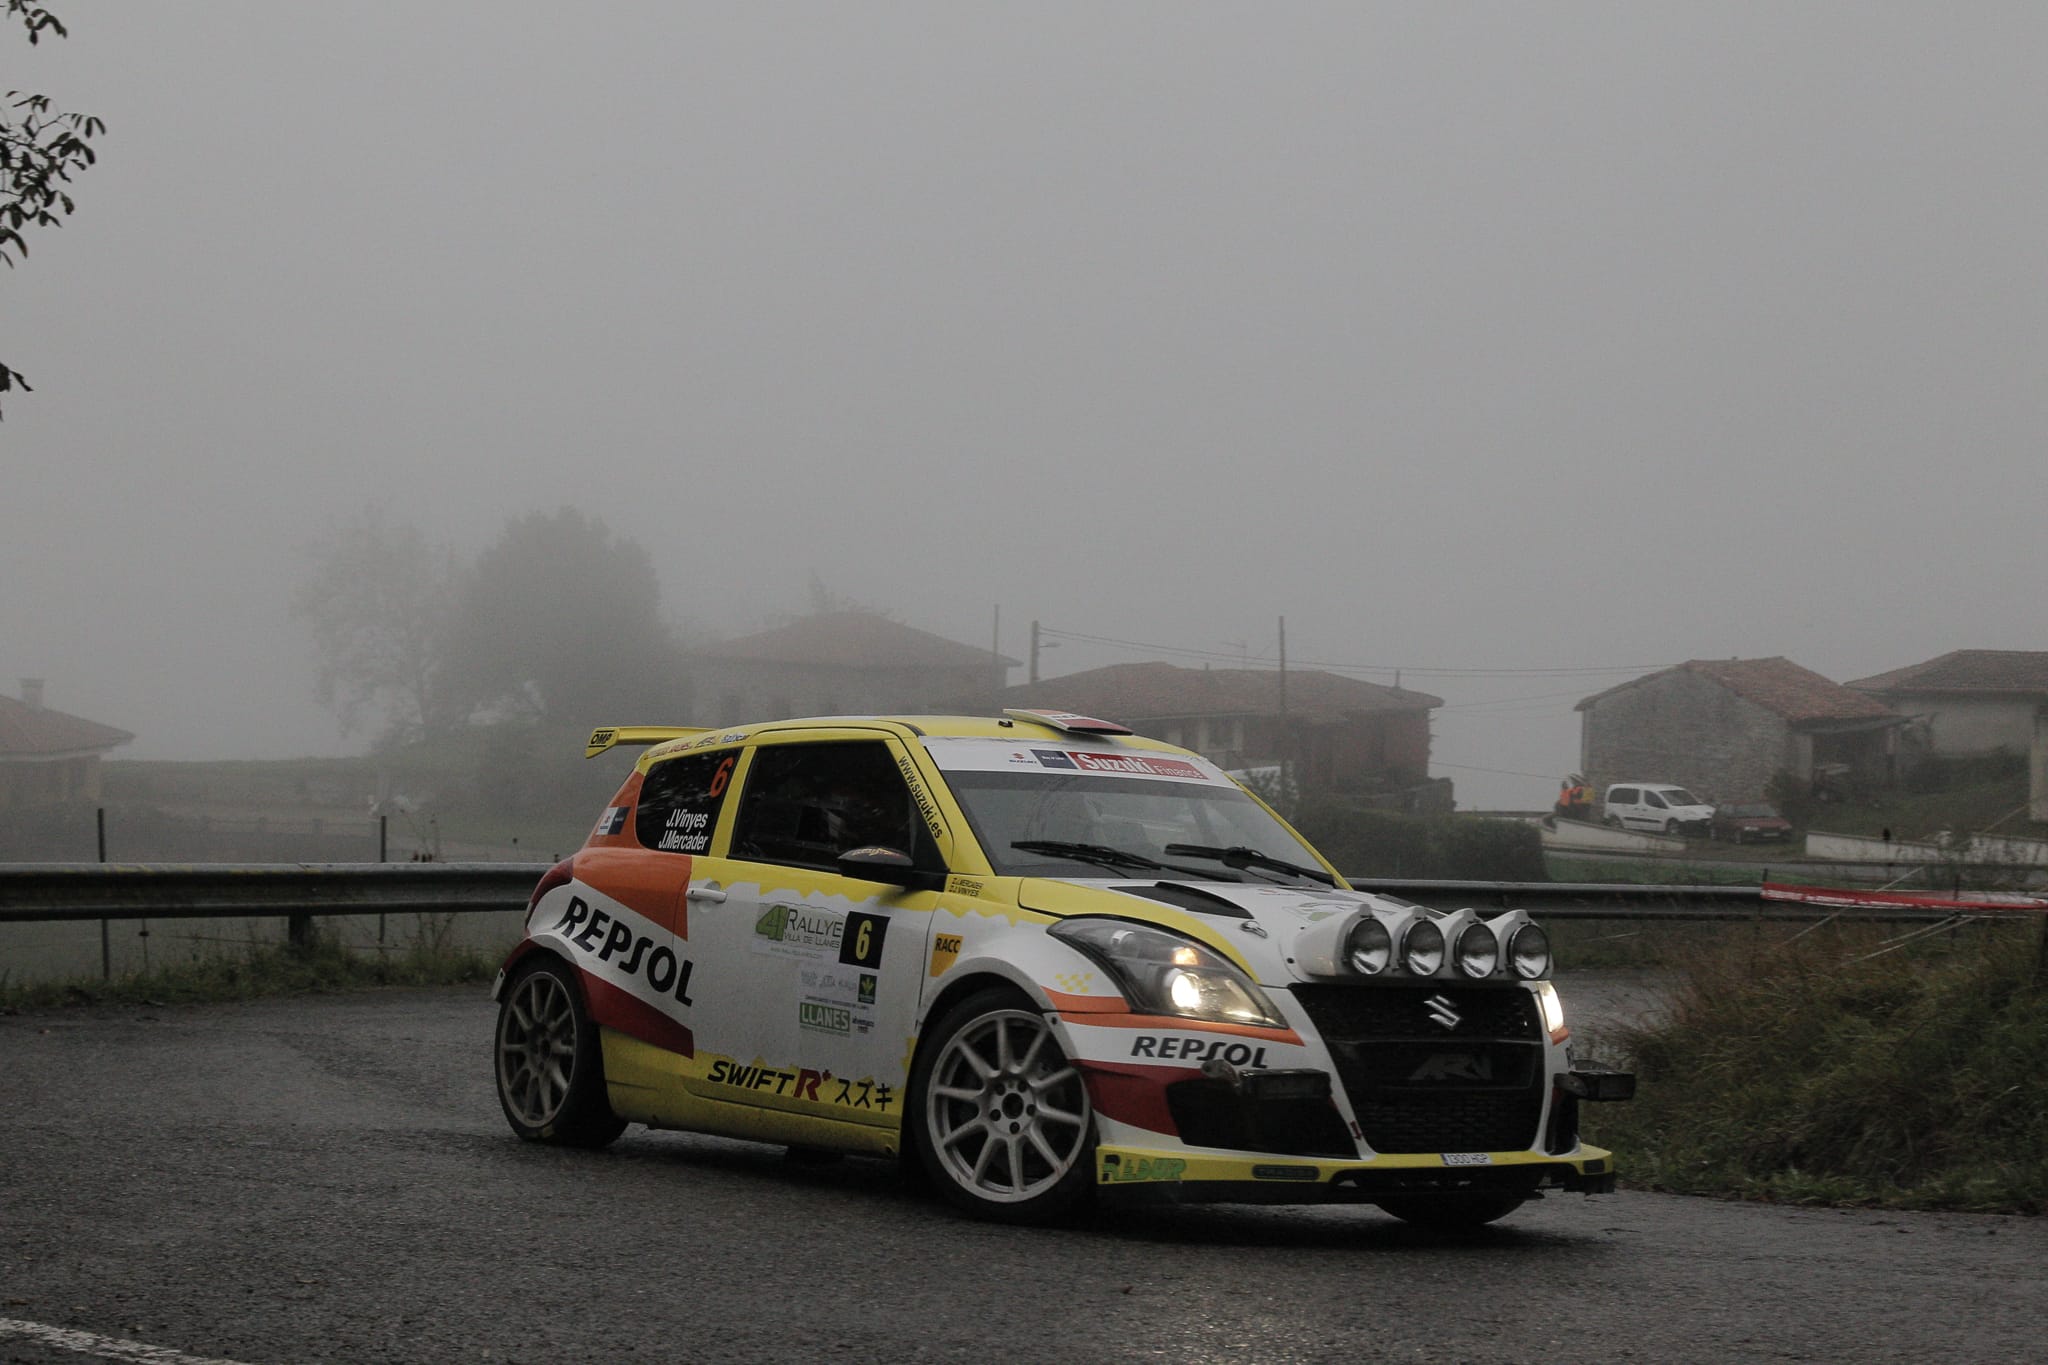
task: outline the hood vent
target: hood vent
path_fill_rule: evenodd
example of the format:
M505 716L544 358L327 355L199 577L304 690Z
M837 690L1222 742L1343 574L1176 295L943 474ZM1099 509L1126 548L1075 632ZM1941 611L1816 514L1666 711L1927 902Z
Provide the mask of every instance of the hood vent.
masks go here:
M1162 882L1152 885L1136 884L1117 886L1116 890L1200 914L1219 915L1248 920L1254 918L1250 912L1229 899L1197 887L1168 882Z

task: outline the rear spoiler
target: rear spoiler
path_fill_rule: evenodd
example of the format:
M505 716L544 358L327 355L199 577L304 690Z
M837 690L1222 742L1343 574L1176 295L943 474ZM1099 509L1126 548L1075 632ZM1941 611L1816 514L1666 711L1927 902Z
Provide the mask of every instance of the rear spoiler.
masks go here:
M713 727L645 726L626 726L622 727L601 727L593 730L586 746L586 758L593 758L617 746L642 746L656 744L670 740L708 733Z

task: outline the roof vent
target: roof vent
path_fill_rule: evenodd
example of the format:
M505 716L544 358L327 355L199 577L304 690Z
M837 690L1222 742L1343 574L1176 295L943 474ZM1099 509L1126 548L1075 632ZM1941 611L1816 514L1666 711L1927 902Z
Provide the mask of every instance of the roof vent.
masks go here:
M1130 728L1116 723L1061 711L1006 708L1004 713L1013 719L1041 724L1067 733L1103 735L1129 735L1134 733Z

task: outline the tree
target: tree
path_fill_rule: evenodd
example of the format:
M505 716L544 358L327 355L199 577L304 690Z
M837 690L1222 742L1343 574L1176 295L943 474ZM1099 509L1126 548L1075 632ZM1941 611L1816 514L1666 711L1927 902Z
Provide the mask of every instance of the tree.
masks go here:
M57 227L76 207L66 186L96 160L89 140L105 131L101 120L87 115L61 112L45 95L9 90L0 111L0 260L11 268L28 253L22 230L26 227ZM31 46L38 44L44 35L67 36L66 28L49 10L28 0L4 0L6 16L24 25ZM0 362L0 393L32 390L20 373Z
M316 696L335 713L344 734L353 733L371 711L382 715L381 740L389 744L438 735L462 719L466 710L447 684L446 660L451 618L462 574L449 551L435 549L416 525L392 522L381 508L371 507L331 529L312 549L310 566L293 595L292 610L312 628L318 660Z
M483 707L508 715L585 726L683 714L688 703L679 639L661 615L659 581L647 550L573 507L515 518L477 560L461 594L451 635L450 669L462 695Z

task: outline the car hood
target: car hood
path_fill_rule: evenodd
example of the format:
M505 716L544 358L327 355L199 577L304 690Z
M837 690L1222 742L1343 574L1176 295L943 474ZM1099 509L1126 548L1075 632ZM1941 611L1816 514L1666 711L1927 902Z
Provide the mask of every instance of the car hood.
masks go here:
M1140 921L1197 938L1243 962L1260 983L1282 985L1313 979L1295 968L1292 947L1297 938L1312 927L1372 904L1407 904L1350 890L1260 883L1224 882L1182 877L1156 876L1139 878L1068 879L1026 878L1019 889L1019 902L1027 908L1065 917L1099 915Z

